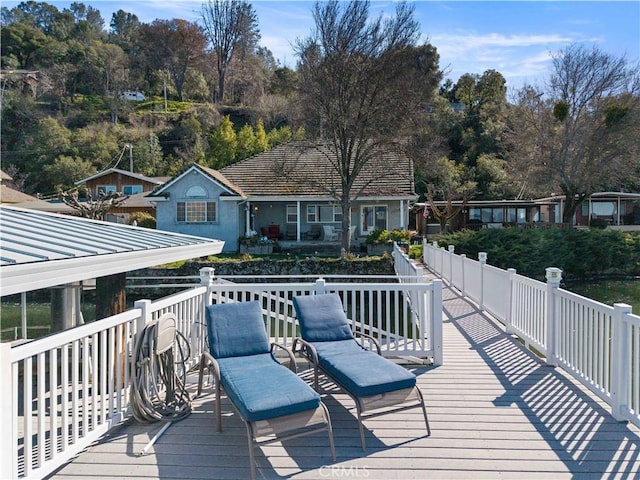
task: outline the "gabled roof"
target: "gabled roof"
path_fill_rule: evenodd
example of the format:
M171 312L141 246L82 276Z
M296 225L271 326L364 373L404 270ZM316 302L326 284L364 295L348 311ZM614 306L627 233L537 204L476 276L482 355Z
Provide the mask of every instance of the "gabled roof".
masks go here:
M232 195L236 195L244 198L246 196L242 189L228 179L218 171L207 167L196 164L193 164L184 171L166 183L158 187L152 192L146 194L146 198L153 200L154 198L163 197L169 188L181 179L193 172L198 172L214 181L227 190L228 194Z
M13 204L25 202L29 202L38 200L37 198L12 188L6 185L2 184L0 186L0 203L7 204Z
M226 178L234 184L239 186L247 196L265 196L274 197L293 196L322 197L341 191L340 179L334 166L336 157L325 143L320 142L302 141L292 141L219 170ZM360 193L359 197L415 197L412 160L399 149L395 150L378 148L375 157L366 163L351 190L352 194Z
M0 206L0 296L8 295L90 279L186 259L196 258L221 253L224 241L88 219L5 206Z
M115 168L111 168L106 170L99 172L93 175L75 182L75 185L80 185L84 184L88 182L110 174L116 173L143 181L154 184L159 185L163 184L167 180L163 177L148 177L144 175L135 173L128 171Z

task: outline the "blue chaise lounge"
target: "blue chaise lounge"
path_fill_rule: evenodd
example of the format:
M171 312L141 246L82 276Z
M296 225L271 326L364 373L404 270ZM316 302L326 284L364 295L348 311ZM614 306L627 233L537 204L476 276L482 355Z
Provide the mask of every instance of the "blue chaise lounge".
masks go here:
M286 368L272 355L277 344L270 344L266 332L261 308L258 302L242 302L230 304L217 304L206 307L206 311L209 351L202 354L197 395L201 395L204 371L209 367L213 368L216 408L217 431L221 431L221 386L245 423L247 429L251 478L255 478L254 446L292 438L324 430L328 432L331 453L335 462L335 451L329 414L318 393L295 374L295 359L290 351L282 347L288 354L293 369Z
M362 419L416 407L422 407L428 435L431 433L423 397L416 383L416 378L414 374L380 355L380 348L375 339L369 337L369 341L375 344L377 352L366 349L355 338L350 327L339 296L335 294L294 296L293 301L300 329L301 338L296 338L293 349L295 353L301 353L309 359L314 367L314 386L318 391L318 371L320 370L346 392L355 401L358 419L362 449L366 450Z

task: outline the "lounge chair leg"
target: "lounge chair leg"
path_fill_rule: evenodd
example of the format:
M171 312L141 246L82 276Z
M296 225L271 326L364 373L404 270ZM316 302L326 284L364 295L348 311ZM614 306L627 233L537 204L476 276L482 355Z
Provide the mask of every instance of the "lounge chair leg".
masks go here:
M206 367L206 359L204 355L201 356L198 384L197 394L196 397L199 397L201 394L204 376L204 370Z
M364 428L361 413L361 409L358 401L356 399L357 414L361 444L362 451L366 450L365 438L364 433Z
M336 455L334 442L332 426L328 409L323 403L321 403L327 423L327 428L329 439L329 444L333 462L337 461L336 460Z
M421 392L418 387L415 387L420 401L424 416L427 429L428 436L432 435L431 434L430 425L429 423L426 409L423 396Z
M215 380L216 411L216 432L222 432L222 428L221 403L222 405L221 398L221 389L219 380Z
M255 470L255 466L253 438L252 429L249 422L245 422L246 427L247 431L248 442L249 454L250 472L250 476L251 480L255 480L255 476L256 474Z

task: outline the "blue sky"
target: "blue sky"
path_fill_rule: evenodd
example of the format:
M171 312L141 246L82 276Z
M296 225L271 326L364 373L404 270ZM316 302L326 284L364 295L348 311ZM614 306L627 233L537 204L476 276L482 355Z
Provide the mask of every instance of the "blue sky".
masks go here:
M640 0L622 1L416 1L416 16L422 27L423 39L436 47L440 55L440 67L446 71L446 77L455 81L464 73L481 74L488 69L495 69L504 75L510 88L517 88L526 83L542 84L549 74L551 56L571 43L595 45L603 51L618 56L625 55L630 62L640 61ZM292 46L296 39L307 36L312 28L312 2L301 1L254 0L250 1L258 16L262 45L267 47L282 64L295 67L296 59ZM166 19L181 18L192 21L199 19L202 1L196 0L147 1L137 0L109 1L88 0L81 2L99 9L108 28L112 13L120 9L137 15L140 21L148 23L158 18ZM371 2L371 13L391 14L394 10L393 1L375 0ZM60 9L67 8L71 2L48 1ZM11 8L20 2L2 0L2 5Z

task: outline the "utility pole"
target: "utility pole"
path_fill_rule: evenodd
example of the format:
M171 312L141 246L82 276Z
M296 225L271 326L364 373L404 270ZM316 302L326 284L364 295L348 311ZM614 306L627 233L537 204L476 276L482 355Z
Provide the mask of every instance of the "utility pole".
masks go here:
M133 165L132 146L131 144L125 144L125 148L128 148L129 150L129 160L130 172L134 174Z

